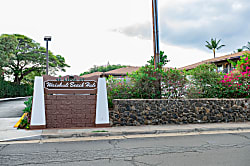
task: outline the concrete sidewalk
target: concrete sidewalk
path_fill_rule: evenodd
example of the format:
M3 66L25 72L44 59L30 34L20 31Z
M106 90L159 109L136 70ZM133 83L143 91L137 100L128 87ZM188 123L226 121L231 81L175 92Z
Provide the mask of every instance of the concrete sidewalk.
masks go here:
M42 133L42 130L25 130L14 128L14 126L18 121L21 118L19 117L17 118L0 118L0 142L6 141L19 140L28 140L33 139L40 138Z
M160 125L136 126L132 126L101 128L76 129L54 129L32 130L27 130L12 128L19 119L20 118L2 118L0 122L0 142L18 141L39 140L43 139L62 138L88 137L118 136L139 135L171 133L189 133L193 132L199 134L200 132L211 131L229 132L232 131L245 131L250 130L250 122L238 123L213 123L199 124L177 125Z

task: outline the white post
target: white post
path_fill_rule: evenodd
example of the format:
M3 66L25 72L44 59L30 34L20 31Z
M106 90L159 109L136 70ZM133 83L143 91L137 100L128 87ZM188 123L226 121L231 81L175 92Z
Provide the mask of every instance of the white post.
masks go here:
M96 119L95 124L101 126L105 126L105 127L109 125L109 116L108 103L107 96L106 81L105 77L101 78L98 78L97 95L96 113Z
M43 81L43 77L35 77L34 87L33 100L31 116L31 120L30 127L32 129L39 129L46 128L46 124L45 109L44 92Z

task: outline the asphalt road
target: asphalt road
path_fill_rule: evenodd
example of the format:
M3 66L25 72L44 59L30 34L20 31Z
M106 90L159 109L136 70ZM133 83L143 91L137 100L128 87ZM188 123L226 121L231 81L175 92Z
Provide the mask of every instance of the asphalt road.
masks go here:
M142 138L115 140L83 141L79 142L65 142L26 144L0 144L0 165L43 165L54 166L58 165L67 166L73 165L100 166L108 165L115 166L186 166L246 166L250 166L250 133L241 133L239 134L226 134L204 135L184 136L166 137Z
M22 111L25 107L24 101L28 100L27 99L26 97L26 99L22 99L6 101L0 101L0 118L10 118L21 117L23 113Z

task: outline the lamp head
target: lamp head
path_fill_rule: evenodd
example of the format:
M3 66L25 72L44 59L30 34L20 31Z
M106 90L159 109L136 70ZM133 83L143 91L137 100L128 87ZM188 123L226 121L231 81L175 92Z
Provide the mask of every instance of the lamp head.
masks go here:
M45 36L44 39L44 41L51 41L51 36Z

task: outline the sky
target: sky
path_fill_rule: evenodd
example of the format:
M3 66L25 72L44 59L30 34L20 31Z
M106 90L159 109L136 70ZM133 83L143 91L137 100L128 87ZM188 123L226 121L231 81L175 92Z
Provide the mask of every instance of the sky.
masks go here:
M53 53L62 55L71 67L66 69L66 73L57 73L62 75L66 75L70 74L77 75L87 70L95 65L118 64L124 65L139 66L145 65L153 54L152 27L152 0L0 0L1 8L0 34L22 34L31 38L45 47L44 36L52 35L52 40L49 44L49 48ZM250 0L244 0L158 0L160 50L164 51L170 61L166 66L169 67L181 67L214 57L212 51L205 47L205 41L210 41L211 38L221 39L221 43L227 46L217 51L216 56L220 56L229 54L246 44L250 39Z

